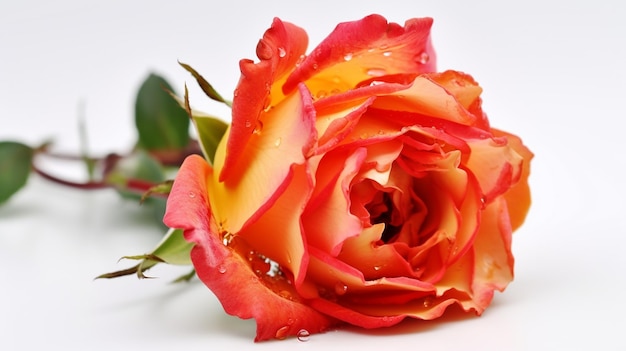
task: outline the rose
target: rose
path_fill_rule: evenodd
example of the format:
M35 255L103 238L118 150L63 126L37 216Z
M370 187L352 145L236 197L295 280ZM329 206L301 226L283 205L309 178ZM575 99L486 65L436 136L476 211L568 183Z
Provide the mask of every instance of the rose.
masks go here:
M495 289L502 291L513 278L511 232L522 224L531 201L527 182L531 153L516 136L491 128L481 108L480 87L469 75L453 71L435 73L435 56L429 38L431 18L413 19L400 26L374 14L359 21L341 24L306 57L307 35L299 27L276 19L257 46L258 64L246 59L240 62L241 78L234 93L232 123L217 149L213 166L198 156L190 156L181 167L169 197L165 223L170 227L184 229L185 238L195 244L190 256L201 280L215 293L228 314L257 319L257 340L286 337L304 330L314 334L343 321L366 329L393 325L408 317L427 320L441 316L449 305L457 304L464 310L481 314L491 301Z

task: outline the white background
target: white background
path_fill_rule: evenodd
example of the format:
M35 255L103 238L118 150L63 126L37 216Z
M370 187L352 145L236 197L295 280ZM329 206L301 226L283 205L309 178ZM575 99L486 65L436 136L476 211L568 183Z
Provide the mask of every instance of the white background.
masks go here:
M305 343L295 339L254 344L255 323L227 316L211 293L202 284L170 285L170 279L187 271L168 266L151 272L161 279L141 280L130 277L109 281L92 281L97 274L127 267L131 262L116 262L120 256L147 252L163 233L136 204L122 201L111 191L88 192L71 190L32 176L27 187L0 209L0 349L13 350L52 348L68 350L126 349L179 350L239 349L278 350L353 348L455 350L624 349L626 267L624 153L626 146L623 130L626 64L626 12L617 1L524 1L519 3L458 1L227 1L25 1L0 2L0 140L11 139L36 144L53 137L58 150L78 150L77 107L83 102L91 150L96 154L127 151L134 139L133 102L139 84L152 71L164 75L180 93L185 81L189 82L192 106L228 119L228 110L204 99L187 72L178 66L177 60L191 64L227 96L233 91L238 78L238 59L254 57L256 43L275 16L302 26L309 32L311 46L319 42L338 22L358 19L370 13L379 13L400 24L410 17L432 16L435 20L432 33L440 70L455 69L472 74L484 88L484 106L494 126L519 134L536 155L532 165L533 208L524 227L515 234L516 279L481 318L451 316L440 323L406 322L395 328L366 332L352 327L313 336Z

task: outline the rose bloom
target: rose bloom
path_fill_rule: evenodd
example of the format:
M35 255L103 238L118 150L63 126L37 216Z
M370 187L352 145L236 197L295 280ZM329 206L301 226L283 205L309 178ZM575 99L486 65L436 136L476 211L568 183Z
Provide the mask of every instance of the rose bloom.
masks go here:
M175 180L164 220L169 227L183 229L185 238L195 244L190 255L199 277L215 294L228 314L257 319L257 340L288 337L303 330L316 334L342 322L366 328L390 327L408 317L426 320L437 318L452 304L481 315L492 299L495 290L502 291L513 278L512 232L522 224L531 201L527 181L532 154L516 136L491 128L481 105L481 88L469 75L454 71L436 73L434 52L430 40L431 18L410 19L402 26L375 14L354 22L342 23L307 56L308 35L299 27L276 19L255 48L259 61L241 60L241 77L234 94L231 125L220 142L212 165L199 156L188 156Z

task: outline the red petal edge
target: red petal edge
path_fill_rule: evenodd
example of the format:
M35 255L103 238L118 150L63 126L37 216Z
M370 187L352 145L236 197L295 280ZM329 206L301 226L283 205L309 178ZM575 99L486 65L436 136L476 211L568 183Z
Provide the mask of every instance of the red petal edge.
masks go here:
M267 30L257 46L257 55L261 62L256 63L248 59L244 59L240 61L241 76L233 99L231 129L228 141L228 153L223 167L220 173L220 181L226 179L231 172L236 172L236 164L244 146L250 137L267 100L270 96L270 89L275 80L286 73L298 60L305 51L308 44L308 37L304 30L290 23L284 22L275 17L271 27Z
M280 339L297 334L303 329L312 334L321 332L338 323L333 319L320 313L310 307L299 302L279 295L264 283L262 279L254 273L248 260L240 255L235 248L223 244L212 216L208 200L206 180L213 175L213 170L204 159L196 155L192 155L185 160L179 171L168 199L164 222L168 227L184 229L185 239L196 244L190 253L192 261L199 277L215 294L227 313L244 319L255 318L257 325L256 342L276 338ZM287 293L297 296L295 289Z

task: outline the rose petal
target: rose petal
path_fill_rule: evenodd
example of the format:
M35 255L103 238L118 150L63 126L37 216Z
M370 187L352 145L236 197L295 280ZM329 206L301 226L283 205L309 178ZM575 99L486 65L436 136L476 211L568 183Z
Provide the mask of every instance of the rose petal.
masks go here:
M439 73L432 73L427 76L434 82L441 86L453 96L465 109L469 109L476 99L479 99L482 92L482 89L470 75L457 71L450 70Z
M355 128L360 118L374 99L375 98L371 97L364 100L344 102L341 106L335 105L330 108L327 107L322 109L316 107L317 114L316 125L317 132L319 136L318 145L316 149L316 154L321 154L325 153L336 145L342 140Z
M335 256L341 248L341 244L346 238L357 235L363 228L361 220L350 212L350 204L349 191L351 182L358 172L366 156L366 150L362 148L349 153L341 152L333 154L326 154L320 163L315 177L317 182L315 190L303 215L302 221L305 234L308 239L308 244L327 252L332 252Z
M473 126L486 131L490 131L489 122L485 113L484 115L481 107L482 101L480 97L482 89L474 79L470 75L456 71L449 70L444 72L431 74L428 75L433 81L440 85L456 98L455 99L471 114L477 118L474 121Z
M391 75L401 73L420 73L435 71L435 54L430 39L430 29L432 22L431 18L412 19L406 22L404 28L395 23L388 23L386 19L379 15L370 15L359 21L340 23L327 38L321 42L288 78L283 88L285 92L291 91L300 82L306 82L315 97L329 86L328 82L333 82L333 87L342 91L355 87L360 82L378 75Z
M315 115L309 93L302 84L301 88L293 93L271 111L267 113L261 121L263 125L247 142L240 157L241 167L221 183L215 178L210 185L212 207L222 229L231 233L236 233L245 225L253 222L272 205L285 189L291 176L293 164L303 164L314 144L316 137L314 122ZM224 164L227 145L223 140L218 147L215 158L215 169L219 170Z
M294 166L293 174L285 190L272 206L257 221L246 227L237 234L245 240L254 250L278 263L282 269L293 274L295 283L302 281L308 261L308 252L305 246L306 241L302 234L301 217L313 188L312 176L304 165Z
M191 258L199 278L210 288L220 301L226 312L244 319L253 318L257 321L257 335L254 341L258 341L295 335L302 329L315 333L322 332L336 322L332 319L299 302L295 290L288 284L277 282L276 286L280 287L281 291L276 291L251 270L250 262L232 247L224 246L213 217L207 196L207 178L213 177L213 170L201 157L193 155L187 158L181 167L169 197L164 222L170 227L183 229L187 240L196 243L191 253Z
M415 113L450 121L470 126L474 124L477 117L469 113L453 94L427 76L418 76L407 89L395 92L388 95L379 97L373 104L372 107L383 110L408 112Z
M372 302L384 299L389 303L399 305L394 308L384 305L389 310L401 308L407 301L420 299L435 292L434 286L415 279L404 277L378 279L371 281L366 281L362 273L340 260L317 249L311 248L311 257L307 279L312 279L321 290L314 296L307 296L308 302L313 308L340 320L365 328L374 328L393 325L401 321L407 315L402 313L385 313L373 314L367 313ZM354 303L354 301L361 301L361 303Z
M267 30L257 46L257 55L261 62L256 63L246 59L240 61L241 77L234 94L232 110L232 120L230 133L228 139L227 156L219 175L221 180L227 179L232 173L236 173L237 165L248 141L257 127L264 110L280 102L284 97L280 88L272 89L272 86L281 86L276 81L283 79L304 53L308 44L308 38L306 32L293 24L287 23L275 18L270 29Z
M503 194L509 190L520 178L522 170L523 157L507 144L507 138L489 138L491 139L473 140L468 140L468 144L472 150L466 163L466 168L475 175L482 190L485 202L488 203L498 196Z
M516 136L506 132L494 129L493 132L495 136L506 137L508 141L508 145L523 157L523 161L521 175L518 182L513 185L505 194L504 196L507 201L507 205L511 222L513 232L521 226L525 219L531 204L531 195L528 180L530 172L530 162L534 155L522 142L520 138Z
M483 210L480 228L473 245L475 261L473 286L474 300L478 308L486 308L492 300L494 288L502 292L513 279L514 259L511 250L512 230L507 208L507 202L502 198L498 198Z
M365 229L357 236L346 239L343 244L341 252L337 258L362 272L366 280L372 280L384 277L398 277L405 276L409 277L414 276L414 272L412 268L405 259L396 251L392 245L378 245L386 224L381 223Z

